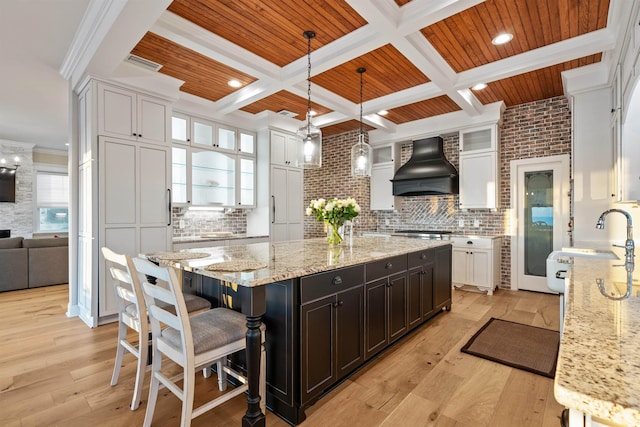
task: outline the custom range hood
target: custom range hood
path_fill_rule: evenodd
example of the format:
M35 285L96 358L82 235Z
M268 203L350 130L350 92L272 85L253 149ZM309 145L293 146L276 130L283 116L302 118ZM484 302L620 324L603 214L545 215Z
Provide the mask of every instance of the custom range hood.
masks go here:
M411 158L397 170L392 180L393 194L395 196L438 195L459 193L458 171L445 157L443 149L443 141L441 137L432 137L413 141L413 150Z

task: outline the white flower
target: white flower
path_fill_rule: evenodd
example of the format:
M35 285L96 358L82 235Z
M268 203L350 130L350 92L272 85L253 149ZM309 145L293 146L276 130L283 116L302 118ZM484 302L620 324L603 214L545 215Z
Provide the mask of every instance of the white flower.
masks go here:
M313 211L311 207L307 207L306 210L306 215L308 216L312 215L312 211Z
M327 212L331 212L334 208L336 203L332 200L326 204L325 209Z

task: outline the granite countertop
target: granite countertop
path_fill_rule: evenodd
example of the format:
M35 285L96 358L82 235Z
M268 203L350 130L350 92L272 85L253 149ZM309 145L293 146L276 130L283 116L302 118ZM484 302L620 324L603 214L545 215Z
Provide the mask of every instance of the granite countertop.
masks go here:
M640 279L640 266L636 267L633 276L633 291L630 298L619 301L609 299L601 294L595 279L603 279L605 291L609 294L622 295L626 292L627 275L624 266L624 251L613 250L623 261L612 261L596 259L575 258L567 280L565 320L556 373L554 390L556 399L560 404L606 420L626 426L640 425Z
M268 238L268 235L250 235L243 233L233 234L222 236L209 237L195 236L187 236L175 237L172 239L173 243L185 243L202 242L213 241L228 240L241 239L264 238Z
M450 241L414 239L403 237L354 237L351 242L347 241L336 247L329 246L325 238L321 238L273 243L265 242L234 246L188 249L181 252L207 253L207 258L177 261L164 261L172 266L218 279L232 282L242 286L252 287L326 271L426 249L450 244ZM250 271L236 272L209 271L204 268L211 264L229 261L251 261L261 263L267 267ZM153 254L144 254L151 259L156 260Z

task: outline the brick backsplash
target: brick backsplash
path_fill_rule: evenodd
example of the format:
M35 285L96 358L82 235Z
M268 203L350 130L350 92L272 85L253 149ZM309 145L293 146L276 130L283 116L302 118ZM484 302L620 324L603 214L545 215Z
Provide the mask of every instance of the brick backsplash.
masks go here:
M501 281L500 287L510 288L510 240L507 236L510 218L510 160L540 157L571 153L571 116L567 99L562 96L506 108L500 130L500 208L495 211L483 210L459 210L459 195L399 197L396 211L369 211L369 178L351 178L350 173L350 147L357 142L358 130L323 139L323 167L316 170L305 170L304 189L304 203L307 207L311 199L350 196L355 198L363 209L355 224L355 231L391 231L401 228L425 228L452 231L457 233L489 236L504 235L502 246ZM458 134L443 136L445 156L457 168L459 163ZM312 218L306 216L304 226L304 237L316 237L324 235L323 227ZM412 144L406 143L401 146L401 164L411 156ZM479 220L480 227L472 227L475 219ZM460 219L464 220L465 227L458 226Z
M174 207L172 210L172 225L173 237L187 237L198 236L203 232L228 231L237 234L241 234L246 233L247 225L246 209L226 209L223 211L208 211L190 210L185 207ZM179 227L182 223L183 227Z

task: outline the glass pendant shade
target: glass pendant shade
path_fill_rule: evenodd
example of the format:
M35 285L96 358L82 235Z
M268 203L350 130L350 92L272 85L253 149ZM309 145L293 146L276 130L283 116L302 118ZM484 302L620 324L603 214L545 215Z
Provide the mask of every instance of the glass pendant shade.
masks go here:
M364 141L364 134L358 134L358 141L351 149L351 161L352 177L371 177L372 157L372 149L370 145Z
M361 67L356 70L360 77L360 128L358 136L358 141L351 149L351 173L352 177L370 177L373 157L372 147L366 142L363 127L362 114L363 84L363 74L366 70L365 68Z
M320 129L311 124L311 63L310 59L311 49L311 41L316 35L314 31L309 30L302 33L307 42L307 107L306 124L299 129L297 133L297 139L301 142L303 155L302 158L302 167L306 169L320 168L322 164L322 133Z
M320 168L322 164L322 133L320 129L310 123L310 117L308 117L306 124L297 131L297 138L302 144L302 166L305 168Z

